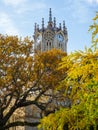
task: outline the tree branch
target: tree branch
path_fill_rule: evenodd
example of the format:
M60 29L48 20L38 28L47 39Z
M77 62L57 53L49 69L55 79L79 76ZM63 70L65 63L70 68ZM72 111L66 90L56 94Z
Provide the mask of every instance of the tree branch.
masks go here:
M11 127L22 126L28 126L35 127L39 125L41 123L39 122L33 122L21 121L18 121L10 123L4 127L5 130L11 128Z

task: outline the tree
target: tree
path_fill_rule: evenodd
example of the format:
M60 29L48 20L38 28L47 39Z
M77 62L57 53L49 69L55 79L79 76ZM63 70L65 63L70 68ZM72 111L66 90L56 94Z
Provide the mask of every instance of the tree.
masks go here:
M76 51L68 55L67 57L63 58L61 63L59 69L66 68L67 72L66 70L67 75L63 81L61 81L61 86L60 84L59 89L65 89L64 94L70 98L71 102L71 107L63 108L61 108L58 112L57 110L54 114L50 114L48 117L44 117L41 121L41 125L39 125L39 128L43 128L43 130L66 130L66 128L70 130L97 130L98 128L98 83L98 37L97 39L98 31L98 22L97 24L98 17L98 13L97 13L95 18L92 20L94 20L94 24L90 26L90 30L92 30L92 44L91 48L85 49L85 51ZM71 88L71 89L69 93L68 92L70 86ZM51 121L52 119L52 123Z
M34 127L32 126L36 126L41 122L33 122L21 121L9 122L10 118L15 114L19 116L17 113L22 113L25 107L30 105L34 105L47 115L49 113L53 111L53 108L51 111L48 106L52 103L52 99L57 95L53 91L59 83L59 81L63 78L64 71L58 70L57 71L57 67L62 57L67 55L59 50L52 49L54 50L52 50L47 52L34 54L33 49L33 42L27 37L23 39L16 36L7 36L0 35L0 130L5 130L15 126L21 126L28 125ZM48 92L51 91L51 93Z

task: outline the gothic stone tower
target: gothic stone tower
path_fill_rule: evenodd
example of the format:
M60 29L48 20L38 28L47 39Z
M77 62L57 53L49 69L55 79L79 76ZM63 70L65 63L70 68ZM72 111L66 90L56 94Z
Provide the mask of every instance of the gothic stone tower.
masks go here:
M42 52L45 51L49 50L53 48L60 49L65 52L67 52L67 46L68 36L67 29L65 25L65 21L63 21L63 27L62 27L60 22L59 27L56 26L56 20L55 16L53 22L52 19L52 14L51 9L50 7L49 14L49 19L47 27L44 27L44 18L42 18L42 27L40 28L38 27L40 26L35 23L34 36L34 46L35 50L38 50Z

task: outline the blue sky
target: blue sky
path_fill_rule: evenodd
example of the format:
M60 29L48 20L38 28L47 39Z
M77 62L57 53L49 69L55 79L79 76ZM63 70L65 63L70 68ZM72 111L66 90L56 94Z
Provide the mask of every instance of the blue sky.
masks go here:
M49 15L49 8L52 8L52 16L55 17L56 17L57 25L59 25L60 21L62 24L64 19L65 21L68 32L68 52L70 52L76 50L83 50L85 46L89 47L91 44L91 33L88 33L89 26L93 23L92 19L95 15L98 10L98 0L0 0L0 33L5 34L11 35L28 36L33 36L34 28L34 23L37 22L40 26L41 28L41 22L43 17L44 17L45 23L46 26L48 21Z

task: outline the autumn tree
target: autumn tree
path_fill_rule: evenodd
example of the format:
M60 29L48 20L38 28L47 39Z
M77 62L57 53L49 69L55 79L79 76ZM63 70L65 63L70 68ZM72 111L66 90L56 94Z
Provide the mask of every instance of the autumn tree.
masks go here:
M19 38L16 36L8 36L0 35L0 130L5 130L15 126L21 126L28 125L34 127L32 126L36 126L40 123L38 122L34 122L20 121L9 122L10 118L18 111L19 113L23 113L23 108L27 107L25 106L33 105L39 108L42 112L41 114L44 113L44 115L47 115L55 110L57 106L56 107L55 105L53 109L49 109L51 108L51 103L54 101L52 100L57 98L57 95L54 90L59 83L64 77L65 75L65 71L58 70L57 67L63 56L67 55L59 50L54 49L50 51L41 53L41 52L34 54L33 49L33 42L27 37L23 39L24 38ZM17 117L19 115L16 113ZM32 97L34 98L29 98Z
M65 96L68 96L71 101L71 107L63 108L61 108L58 112L57 110L54 114L50 114L48 117L44 117L41 121L42 124L38 127L41 128L43 128L43 130L97 130L98 128L98 83L98 25L97 21L98 19L98 13L97 13L95 18L92 20L94 20L94 24L90 26L90 32L92 29L92 44L90 48L86 48L85 51L76 51L68 55L67 57L63 58L61 63L59 69L66 68L67 68L67 72L66 70L67 75L63 81L61 81L61 85L57 88L59 89L63 89L64 91ZM71 88L71 89L69 93L68 92L70 86Z

